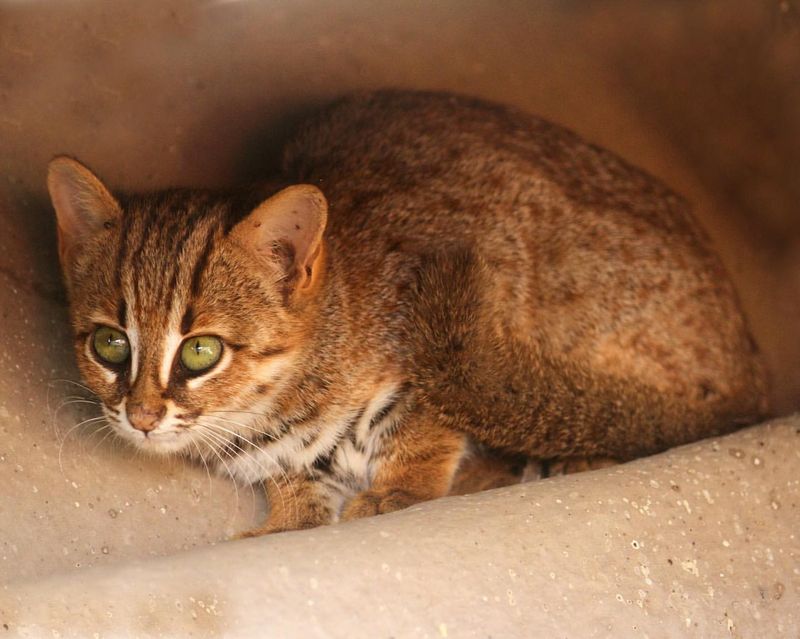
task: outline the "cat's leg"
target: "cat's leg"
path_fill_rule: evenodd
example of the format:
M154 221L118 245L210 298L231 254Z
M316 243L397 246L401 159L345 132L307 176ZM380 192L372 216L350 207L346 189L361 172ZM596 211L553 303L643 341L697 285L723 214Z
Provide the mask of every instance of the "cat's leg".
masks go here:
M470 446L472 450L464 456L459 466L449 491L449 495L464 495L521 483L531 478L532 465L531 461L521 456L507 455L486 448L472 442ZM541 470L536 468L536 478L541 477Z
M425 413L409 415L384 446L384 451L378 462L378 466L369 489L358 494L344 506L340 519L345 521L399 510L420 502L448 495L460 462L467 450L467 435L443 427Z
M618 464L619 461L609 457L597 456L595 457L568 457L561 459L551 461L546 465L547 476L563 475L605 468Z
M311 528L332 523L343 499L341 495L328 486L307 476L299 475L271 479L264 483L270 508L269 514L263 525L240 534L236 538L254 537L278 532Z

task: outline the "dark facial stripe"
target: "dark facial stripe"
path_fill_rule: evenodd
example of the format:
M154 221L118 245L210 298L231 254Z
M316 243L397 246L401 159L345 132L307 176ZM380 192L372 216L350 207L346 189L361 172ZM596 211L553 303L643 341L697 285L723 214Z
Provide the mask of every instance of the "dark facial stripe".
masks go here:
M119 247L117 253L117 258L115 266L114 277L115 285L117 290L121 290L121 278L122 268L126 258L128 236L130 232L131 220L131 215L123 213L120 231Z
M307 373L297 384L298 391L301 393L306 393L315 395L319 394L323 394L329 390L330 386L330 381L326 378L316 373Z
M126 328L127 306L126 301L123 297L118 304L117 311L117 322L122 328Z
M214 245L215 228L211 228L208 232L204 246L196 263L191 282L191 293L192 297L196 297L199 293L201 280L208 262L209 257Z
M172 232L180 234L175 235L171 244L174 250L171 261L175 263L179 262L181 253L184 245L187 240L196 231L196 221L206 212L207 206L204 199L196 200L191 203L192 209L189 214L184 220L176 216L177 225Z
M223 447L221 451L224 457L232 458L244 453L245 451L245 441L237 435Z
M159 244L163 247L164 257L164 264L171 267L159 270L158 283L153 282L155 289L159 291L163 300L174 294L177 283L179 266L181 262L179 258L185 235L193 230L192 218L198 211L194 210L186 219L181 210L185 206L180 196L181 190L170 193L170 198L161 204L163 208L161 215L161 221L158 231L160 238ZM167 260L166 250L173 249L173 255ZM171 213L165 217L164 213Z
M176 226L172 229L173 233L173 238L170 242L174 250L169 262L177 265L183 262L181 258L185 244L188 240L197 230L197 223L200 218L207 214L209 206L207 194L195 198L191 203L191 209L185 220L176 215ZM170 284L170 288L165 293L169 295L175 288L177 284L178 270L176 269L173 273L172 280Z
M181 330L183 334L189 333L193 324L194 320L194 313L193 306L189 304L186 309L181 321Z
M350 421L345 432L349 440L358 451L362 453L366 450L360 441L358 441L356 427L362 418L368 405L364 405Z
M258 355L265 358L272 357L282 354L286 353L288 351L288 347L282 347L278 347L266 348L259 351Z
M124 217L131 217L130 223L123 226L121 241L125 250L121 252L120 267L125 266L129 275L144 271L144 249L152 229L157 223L157 206L138 206L133 199L130 207L136 209L137 215L135 221L130 214ZM136 309L141 308L141 299L144 295L141 285L145 281L140 278L133 277L133 284L134 298L128 301ZM139 232L137 238L134 230Z
M372 418L369 424L368 430L372 430L388 416L397 405L402 397L401 393L398 393L385 404L381 408Z
M172 375L170 375L170 380L167 388L162 390L160 395L162 399L167 400L175 400L175 390L174 385L172 382Z
M140 228L140 235L135 249L130 252L132 260L137 260L141 262L144 246L151 234L152 227L156 224L157 218L157 206L145 207L139 210L139 214L141 219ZM134 270L136 271L140 270L141 264L139 262ZM123 242L127 242L127 238L123 236Z
M313 470L322 473L328 473L330 472L334 454L336 450L336 446L331 450L315 459L312 465Z
M290 429L287 424L282 424L279 429L278 433L270 432L258 433L249 438L256 447L263 445L267 445L280 439L280 437L288 433Z
M180 413L175 415L175 419L179 420L192 421L196 420L201 414L201 411L197 410L187 410L186 412Z
M311 403L304 406L300 413L284 418L282 428L288 429L296 427L306 422L316 419L321 414L321 409L318 402L311 400Z

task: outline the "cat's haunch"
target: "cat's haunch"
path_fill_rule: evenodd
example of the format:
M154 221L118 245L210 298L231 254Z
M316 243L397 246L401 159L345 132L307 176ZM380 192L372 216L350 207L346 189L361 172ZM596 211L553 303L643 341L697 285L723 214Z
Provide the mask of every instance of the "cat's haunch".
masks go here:
M48 185L58 221L59 253L67 285L78 363L85 381L102 400L106 417L120 436L143 450L199 458L240 482L265 484L271 506L268 521L248 535L301 528L395 510L448 493L470 473L485 473L506 484L519 476L520 459L553 460L566 469L577 459L629 459L731 429L762 417L767 409L764 374L727 274L683 200L655 179L554 124L494 104L441 93L383 91L344 98L307 123L285 150L282 173L248 192L230 193L178 189L146 194L112 194L92 172L74 159L59 156L49 166Z

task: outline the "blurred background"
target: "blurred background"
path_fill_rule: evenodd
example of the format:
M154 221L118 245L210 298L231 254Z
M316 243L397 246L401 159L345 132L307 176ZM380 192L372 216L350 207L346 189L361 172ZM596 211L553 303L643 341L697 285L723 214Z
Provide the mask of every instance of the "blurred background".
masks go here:
M7 1L0 3L0 423L0 453L28 445L47 447L53 411L44 409L48 385L56 377L76 379L55 249L55 227L45 188L45 165L54 154L67 153L84 161L116 189L147 189L177 185L222 186L258 178L273 166L278 148L298 121L328 100L352 90L388 86L452 90L510 104L560 123L651 172L689 198L731 273L769 368L776 412L784 413L800 407L800 4L797 0L715 0L693 1L457 0L417 1L289 0L251 1L123 0ZM6 480L16 472L7 462L0 472Z

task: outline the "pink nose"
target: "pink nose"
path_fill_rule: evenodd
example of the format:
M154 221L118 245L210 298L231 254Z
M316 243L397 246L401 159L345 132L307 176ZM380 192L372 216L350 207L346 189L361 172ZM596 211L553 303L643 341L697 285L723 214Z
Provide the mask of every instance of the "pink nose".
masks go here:
M166 411L166 407L163 405L156 407L138 402L134 402L127 405L127 411L128 420L134 428L146 433L155 429Z

